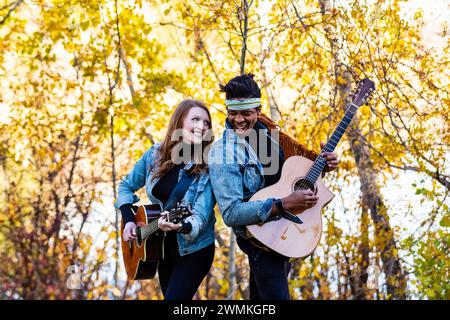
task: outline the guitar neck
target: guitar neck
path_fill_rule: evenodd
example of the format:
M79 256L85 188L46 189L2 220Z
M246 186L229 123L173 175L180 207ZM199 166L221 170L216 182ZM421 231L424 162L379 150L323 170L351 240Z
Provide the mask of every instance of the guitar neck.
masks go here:
M145 239L154 233L159 230L158 223L158 219L155 219L145 226L141 228L141 238L144 239Z
M141 228L141 238L144 239L145 239L151 235L159 230L158 224L158 220L160 219L155 219L145 226ZM170 213L169 214L169 221L171 221L179 214L179 210L175 210L174 212Z
M352 103L350 103L347 108L347 110L343 118L337 127L334 131L331 137L321 151L322 152L333 152L341 139L343 135L357 111L358 107ZM327 163L325 158L319 155L314 162L305 179L313 183L314 183L322 173Z

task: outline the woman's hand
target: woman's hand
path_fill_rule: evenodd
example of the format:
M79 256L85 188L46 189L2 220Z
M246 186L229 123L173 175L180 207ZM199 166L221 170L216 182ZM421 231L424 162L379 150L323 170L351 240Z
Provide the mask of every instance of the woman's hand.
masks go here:
M169 212L165 211L161 213L161 216L158 221L158 226L161 230L166 232L169 231L176 231L180 229L181 227L181 223L175 224L169 221L168 220L168 213Z
M125 225L122 236L124 241L128 241L135 240L136 238L136 224L133 222L129 222Z

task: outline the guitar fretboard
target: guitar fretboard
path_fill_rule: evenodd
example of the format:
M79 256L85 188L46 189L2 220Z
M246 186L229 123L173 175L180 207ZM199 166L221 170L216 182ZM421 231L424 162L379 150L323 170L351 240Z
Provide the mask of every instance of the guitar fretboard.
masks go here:
M321 151L322 152L330 152L334 151L337 145L348 127L356 112L358 107L352 103L350 103L345 114L343 118L333 133L331 137L325 145ZM314 184L315 182L321 174L327 163L325 158L319 154L310 170L305 178L307 180Z
M158 224L158 220L160 219L156 219L143 227L141 227L141 237L143 241L145 239L154 233L159 230ZM176 217L183 211L178 209L177 209L172 212L169 213L169 220L171 221Z

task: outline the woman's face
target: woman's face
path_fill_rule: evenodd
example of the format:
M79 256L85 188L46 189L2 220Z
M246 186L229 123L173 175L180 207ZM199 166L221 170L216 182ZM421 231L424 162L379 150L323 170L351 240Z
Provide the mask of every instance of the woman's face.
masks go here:
M190 144L200 144L203 140L207 131L211 126L211 121L209 117L207 112L202 108L198 107L194 107L190 109L183 122L183 142Z

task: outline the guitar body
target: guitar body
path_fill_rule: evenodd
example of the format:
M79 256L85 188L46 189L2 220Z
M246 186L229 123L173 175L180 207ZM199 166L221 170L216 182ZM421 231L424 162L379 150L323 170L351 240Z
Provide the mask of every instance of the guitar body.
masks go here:
M122 236L121 238L123 258L128 278L131 280L136 280L151 279L155 276L159 262L163 257L163 250L164 232L157 232L142 240L137 237L136 241L124 241ZM151 205L143 205L138 207L135 217L135 222L138 227L143 227L160 217L161 209L159 205L149 204ZM122 221L121 229L123 234L124 225Z
M313 190L319 198L318 202L314 207L301 211L291 211L295 214L303 221L303 224L297 224L286 219L272 221L262 224L248 225L247 230L259 241L273 250L285 256L295 258L304 258L311 254L319 243L322 231L322 208L325 206L333 199L334 195L323 183L321 176L316 181ZM296 190L301 189L308 189L301 184L301 179L305 177L314 162L301 156L292 156L287 159L283 165L280 180L275 184L266 188L262 189L253 195L249 201L264 200L271 198L282 198L286 197Z

